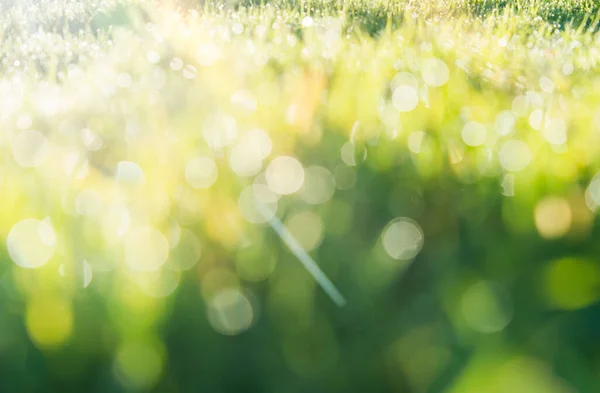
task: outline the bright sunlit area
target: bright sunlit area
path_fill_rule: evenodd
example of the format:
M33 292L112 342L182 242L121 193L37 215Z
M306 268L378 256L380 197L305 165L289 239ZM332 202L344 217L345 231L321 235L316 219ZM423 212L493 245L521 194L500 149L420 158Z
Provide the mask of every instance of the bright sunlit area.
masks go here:
M0 0L0 393L200 393L596 393L600 384L600 229L600 2L591 0Z

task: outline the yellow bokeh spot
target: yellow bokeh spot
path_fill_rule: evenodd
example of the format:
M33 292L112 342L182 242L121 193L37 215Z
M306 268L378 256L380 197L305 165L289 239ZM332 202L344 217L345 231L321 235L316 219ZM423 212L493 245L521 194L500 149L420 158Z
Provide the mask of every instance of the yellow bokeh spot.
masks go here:
M577 309L588 306L597 300L600 294L598 290L600 283L600 271L596 265L592 262L587 260L571 258L564 258L552 262L546 269L543 276L543 294L547 303L551 306L556 308L570 310Z
M277 263L277 256L274 250L270 250L265 255L264 250L261 246L257 245L256 246L246 247L239 250L236 256L235 265L238 276L245 280L256 282L266 279L273 273Z
M240 240L242 233L242 220L237 205L225 196L220 202L218 196L213 199L215 203L212 209L208 210L206 215L205 228L207 235L214 240L228 247L234 247Z
M239 280L237 275L229 269L221 267L216 267L207 272L202 278L201 285L201 293L206 300L210 300L217 293L227 288L235 288L239 286Z
M159 380L163 367L163 358L161 348L157 345L149 342L135 341L133 342L128 342L121 347L118 352L116 362L116 371L118 378L126 385L138 389L146 389L152 387Z
M73 326L73 313L70 305L66 300L57 297L39 296L31 300L27 306L26 315L26 325L29 336L37 346L47 348L58 347L65 343L71 335Z
M561 237L567 233L571 227L572 217L571 207L566 199L559 197L547 197L540 201L535 207L534 216L535 224L538 231L541 236L548 239L553 239Z

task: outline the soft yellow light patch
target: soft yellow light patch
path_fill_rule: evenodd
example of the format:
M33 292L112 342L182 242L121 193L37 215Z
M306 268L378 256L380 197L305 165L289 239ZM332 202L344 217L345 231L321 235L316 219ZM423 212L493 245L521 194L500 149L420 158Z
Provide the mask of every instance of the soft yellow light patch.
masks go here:
M212 158L203 156L193 158L187 162L185 169L185 178L189 185L196 189L205 189L210 187L216 182L218 175L217 166Z
M178 242L171 251L169 259L166 266L172 270L181 271L189 270L194 267L202 255L202 247L200 242L194 233L184 228L180 233Z
M208 319L213 328L218 332L224 335L237 335L248 329L251 325L254 319L254 311L251 302L243 292L236 288L228 288L217 293L210 301L208 310Z
M167 259L169 254L169 245L167 240L161 232L152 227L139 227L131 230L127 235L124 242L125 260L127 266L134 270L155 270L161 267Z
M304 249L309 252L318 247L322 242L324 234L324 228L323 223L319 215L311 211L304 211L295 213L285 220L285 224L289 231Z
M12 142L12 148L13 158L17 164L23 167L35 167L41 164L44 159L47 149L47 139L40 131L23 131L16 136Z
M463 141L469 146L479 146L485 143L487 135L486 127L482 124L477 122L471 121L466 124L463 128L461 133Z
M122 382L127 385L137 389L146 389L152 387L158 380L162 371L163 365L163 358L160 349L157 345L145 342L136 342L127 343L121 347L117 355L116 364L116 371L117 375Z
M26 325L28 333L33 342L39 347L50 348L60 346L66 342L71 334L73 326L73 315L70 304L65 300L60 298L44 296L40 296L33 299L28 303L26 313Z
M51 222L48 218L42 221L35 219L25 219L17 223L13 226L8 234L6 242L9 255L13 261L18 265L25 268L36 268L44 265L53 257L55 250L56 236Z
M541 236L548 239L552 239L561 237L567 233L571 227L572 217L571 207L566 199L559 197L546 197L536 205L534 213L535 224L537 229Z
M501 166L507 171L518 172L526 168L530 163L532 159L531 151L526 143L520 140L509 140L503 144L498 154Z
M297 159L287 156L281 156L272 160L266 170L266 178L267 184L271 190L281 195L293 194L299 190L304 183L305 175L303 166Z
M600 272L597 266L590 261L582 259L568 258L564 258L552 262L546 269L543 275L543 295L548 304L554 308L565 309L577 309L588 306L597 300L600 294L598 290L600 283Z

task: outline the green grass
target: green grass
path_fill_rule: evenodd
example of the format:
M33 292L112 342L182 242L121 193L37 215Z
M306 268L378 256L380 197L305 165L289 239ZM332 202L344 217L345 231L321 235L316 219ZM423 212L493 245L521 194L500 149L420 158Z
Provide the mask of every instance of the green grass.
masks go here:
M356 0L259 1L0 0L0 234L6 241L0 261L0 392L72 391L373 392L591 392L599 385L597 328L600 273L596 211L600 205L600 3L596 1ZM312 257L348 301L338 309L296 258ZM291 253L273 229L281 228L252 205L257 197L279 217L306 252Z

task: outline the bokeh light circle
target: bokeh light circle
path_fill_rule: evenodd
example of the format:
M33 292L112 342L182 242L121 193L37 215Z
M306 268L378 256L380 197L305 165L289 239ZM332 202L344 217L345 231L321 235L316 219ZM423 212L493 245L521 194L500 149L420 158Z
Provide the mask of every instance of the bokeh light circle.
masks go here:
M218 175L217 166L212 158L204 156L196 157L188 161L185 167L185 178L189 185L197 189L205 189L210 187L216 182Z
M128 267L134 270L155 270L161 267L167 259L169 254L169 243L165 236L159 231L152 227L144 226L131 229L125 236L124 241L124 249L125 261Z
M12 154L15 161L22 167L37 167L42 163L46 155L48 142L45 136L41 132L33 130L27 130L19 133L12 142Z
M382 240L383 246L388 255L394 259L401 260L409 260L417 256L423 247L424 241L424 235L422 230L418 224L413 220L405 217L401 217L393 220L387 225L382 234Z
M209 303L208 316L210 322L213 328L218 332L225 335L237 335L248 329L252 324L254 320L254 308L248 297L238 288L227 288L216 293Z
M305 170L305 180L299 193L299 196L306 202L313 205L325 203L331 199L335 192L336 182L334 175L326 168L318 166L311 166Z
M281 195L293 194L299 190L304 182L305 176L304 169L301 163L295 158L288 156L281 156L272 160L266 170L266 179L268 187L273 191Z
M436 58L425 59L422 63L421 70L422 77L426 84L432 87L438 87L442 86L447 83L450 75L448 67L444 61Z
M524 169L529 165L532 159L531 151L526 143L520 140L509 140L504 143L501 148L499 154L500 162L503 168L509 171L514 172L522 171Z
M8 234L6 243L9 255L14 263L22 267L29 268L36 268L44 265L53 257L55 250L56 236L52 224L48 221L42 221L35 219L25 219L15 224L11 229Z
M498 284L486 281L480 281L470 286L463 294L461 305L463 317L469 326L475 330L484 333L491 333L500 331L506 327L511 320L513 315L513 309L512 300L509 294L503 287Z

